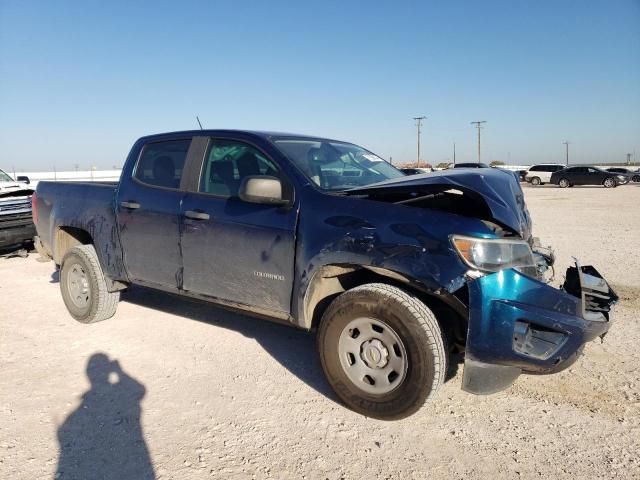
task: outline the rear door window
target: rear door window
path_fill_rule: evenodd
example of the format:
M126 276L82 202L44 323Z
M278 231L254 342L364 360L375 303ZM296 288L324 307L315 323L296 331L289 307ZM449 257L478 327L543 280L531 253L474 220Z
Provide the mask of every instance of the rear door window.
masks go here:
M183 139L181 140L176 140L156 142L147 144L143 149L135 169L134 178L145 184L157 187L173 189L179 189L183 171L184 164L191 141L191 139Z

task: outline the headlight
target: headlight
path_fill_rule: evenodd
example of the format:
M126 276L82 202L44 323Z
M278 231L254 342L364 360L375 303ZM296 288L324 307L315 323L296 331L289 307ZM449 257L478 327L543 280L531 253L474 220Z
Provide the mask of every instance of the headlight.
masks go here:
M533 254L530 246L527 242L520 240L498 239L488 239L464 236L454 235L451 238L452 244L464 262L474 269L487 272L496 272L505 269L511 268L522 269L535 266Z
M622 181L625 181L626 179L627 178L621 175L618 175L617 178Z

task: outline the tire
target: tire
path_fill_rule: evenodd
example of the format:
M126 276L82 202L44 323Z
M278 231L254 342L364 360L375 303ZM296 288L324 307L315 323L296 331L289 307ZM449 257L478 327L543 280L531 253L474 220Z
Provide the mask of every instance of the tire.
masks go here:
M635 182L640 182L640 175L636 175L632 177L632 181Z
M95 249L92 245L81 245L71 248L63 258L60 273L60 283L61 293L66 307L73 318L79 322L88 324L108 319L115 314L121 292L108 293L103 271L100 266Z
M384 420L393 420L407 417L419 410L426 401L433 397L444 380L447 369L447 356L443 334L432 311L416 297L394 286L373 283L359 286L342 294L333 301L322 316L317 340L322 366L328 381L340 399L351 409L366 416Z
M604 187L607 188L613 188L617 186L616 183L615 179L611 177L607 177L603 182Z
M562 188L566 188L570 186L570 185L569 181L565 178L561 178L558 183L559 187Z
M542 184L541 179L538 177L533 177L531 181L531 184L534 186L538 186Z

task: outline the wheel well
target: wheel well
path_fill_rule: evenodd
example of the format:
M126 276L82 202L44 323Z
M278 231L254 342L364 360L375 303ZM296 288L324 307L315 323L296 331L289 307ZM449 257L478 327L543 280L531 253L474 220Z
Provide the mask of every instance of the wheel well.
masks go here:
M367 283L382 283L392 285L416 296L432 310L451 346L458 345L463 348L466 340L468 321L467 307L468 303L468 295L465 287L454 294L430 292L411 285L405 277L394 272L374 267L375 271L369 267L353 266L324 266L314 277L305 297L304 319L305 327L313 330L317 329L323 314L331 302L338 296L345 291Z
M67 251L75 246L80 245L93 244L93 240L90 234L84 230L72 227L68 227L59 227L56 232L55 240L54 259L55 263L59 265Z

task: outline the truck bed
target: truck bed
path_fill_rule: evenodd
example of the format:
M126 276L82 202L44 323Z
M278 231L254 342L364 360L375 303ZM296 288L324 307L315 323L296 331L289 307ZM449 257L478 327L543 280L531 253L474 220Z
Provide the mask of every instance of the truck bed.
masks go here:
M52 258L59 264L60 259L56 251L56 235L61 225L68 231L75 228L89 233L106 273L119 273L123 270L121 249L117 231L117 224L115 212L115 197L118 184L114 182L59 182L43 181L38 184L37 194L38 234L43 243L50 246Z

